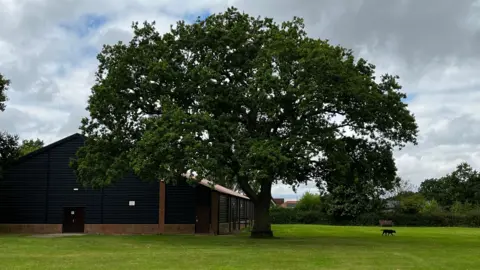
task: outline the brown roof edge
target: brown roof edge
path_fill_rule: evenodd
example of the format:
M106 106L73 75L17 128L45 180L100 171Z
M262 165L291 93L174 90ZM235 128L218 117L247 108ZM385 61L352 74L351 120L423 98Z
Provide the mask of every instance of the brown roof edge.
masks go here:
M227 188L217 184L213 185L213 182L206 179L204 179L198 182L198 183L206 187L212 188L216 191L220 193L237 197L245 199L250 200L250 198L244 195ZM182 176L189 177L195 180L195 176L192 176L188 173L186 173Z
M217 192L225 194L230 195L241 198L249 200L249 197L246 196L227 188L217 184L213 185L213 182L212 182L208 180L204 179L199 182L199 183L204 186L212 188L213 187Z

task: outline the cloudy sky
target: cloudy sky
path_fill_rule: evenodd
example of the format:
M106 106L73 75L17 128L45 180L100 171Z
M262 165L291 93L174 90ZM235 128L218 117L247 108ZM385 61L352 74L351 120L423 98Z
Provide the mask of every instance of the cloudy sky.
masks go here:
M355 50L356 54L376 64L380 73L392 73L400 75L402 84L409 97L409 106L416 116L420 129L419 145L409 147L395 154L400 176L417 185L426 178L439 176L451 170L461 161L466 161L480 170L480 88L480 0L318 0L314 1L268 0L257 1L213 0L180 1L160 0L136 0L124 1L102 0L0 0L0 72L12 81L7 110L0 115L0 129L19 134L23 138L40 138L49 143L78 131L80 118L87 115L85 108L97 63L95 56L103 44L115 43L120 40L127 41L131 36L130 26L132 21L155 20L160 31L167 31L171 24L181 19L189 20L223 10L233 5L250 14L272 17L279 21L288 20L295 16L304 17L309 34ZM276 196L295 198L313 187L302 187L296 195L288 187L276 186L273 191Z

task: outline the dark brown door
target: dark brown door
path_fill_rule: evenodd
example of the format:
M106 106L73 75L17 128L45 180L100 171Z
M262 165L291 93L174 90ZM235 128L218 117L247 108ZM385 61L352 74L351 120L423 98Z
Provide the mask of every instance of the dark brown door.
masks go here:
M197 205L196 210L196 221L195 232L198 233L209 233L210 231L210 209L208 205Z
M64 208L63 233L83 233L84 231L84 208L80 207L67 207L65 208Z

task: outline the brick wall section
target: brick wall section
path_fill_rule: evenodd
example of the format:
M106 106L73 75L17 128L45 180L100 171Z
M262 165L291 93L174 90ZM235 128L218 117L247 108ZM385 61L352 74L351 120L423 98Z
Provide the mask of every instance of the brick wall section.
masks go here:
M165 224L164 231L165 234L195 234L195 224Z
M10 233L31 234L45 234L62 233L62 224L0 224L0 233Z
M85 233L90 234L159 234L159 226L156 224L85 224Z
M219 226L219 234L229 234L230 232L230 224L228 223L220 223Z

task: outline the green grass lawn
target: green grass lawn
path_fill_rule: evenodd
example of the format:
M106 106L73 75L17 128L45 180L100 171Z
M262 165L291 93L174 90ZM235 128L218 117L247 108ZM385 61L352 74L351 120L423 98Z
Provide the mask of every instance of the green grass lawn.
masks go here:
M248 238L248 234L229 236L90 236L53 238L36 238L29 236L0 235L0 269L127 269L131 270L140 269L282 269L353 269L357 270L390 269L449 269L480 269L480 229L468 228L396 228L398 236L382 237L379 227L344 227L301 225L278 225L273 228L278 239L265 240Z

